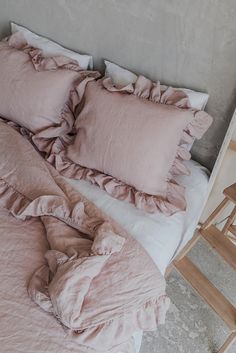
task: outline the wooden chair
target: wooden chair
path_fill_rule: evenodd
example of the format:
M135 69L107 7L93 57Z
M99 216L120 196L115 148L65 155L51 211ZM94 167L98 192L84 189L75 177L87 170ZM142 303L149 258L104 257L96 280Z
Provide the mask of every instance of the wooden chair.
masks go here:
M170 273L171 269L174 267L183 277L212 308L228 326L231 332L228 338L220 349L218 353L226 353L230 347L236 340L236 309L228 300L207 278L187 256L188 253L201 237L205 239L216 252L236 271L236 247L233 243L236 239L236 225L233 224L236 218L236 183L224 189L224 194L225 198L209 217L195 234L193 238L185 247L176 258L167 273ZM233 203L234 207L221 232L213 223L229 203Z
M236 241L236 225L233 224L236 218L236 184L234 184L224 189L223 193L225 196L225 198L204 223L201 228L204 229L208 228L228 205L233 202L234 206L234 207L229 217L222 230L222 234L230 238L233 242Z

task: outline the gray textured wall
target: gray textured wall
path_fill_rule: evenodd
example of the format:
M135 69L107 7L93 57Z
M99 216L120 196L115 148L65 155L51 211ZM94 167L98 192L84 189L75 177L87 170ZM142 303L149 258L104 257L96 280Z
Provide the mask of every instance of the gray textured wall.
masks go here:
M72 49L90 53L94 56L96 68L103 69L102 58L106 58L133 70L146 75L153 79L159 79L166 83L206 91L211 95L207 110L215 119L214 125L202 141L195 144L194 149L194 156L205 165L212 167L235 106L236 70L236 0L0 0L0 36L7 35L9 31L9 21L11 20L28 27L35 31L51 38Z

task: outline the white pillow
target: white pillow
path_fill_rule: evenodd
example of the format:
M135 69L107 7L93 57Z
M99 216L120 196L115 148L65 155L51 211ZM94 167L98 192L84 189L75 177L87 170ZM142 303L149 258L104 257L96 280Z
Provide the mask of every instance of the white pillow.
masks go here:
M93 60L92 56L88 55L83 55L67 49L52 41L44 37L38 35L24 27L11 22L11 33L19 32L17 31L22 32L28 44L34 47L42 50L44 56L51 56L62 55L73 59L77 61L80 67L84 69L93 68Z
M105 75L111 77L113 83L119 86L125 86L131 83L137 82L136 81L138 76L133 73L130 71L119 66L115 64L105 60L104 62L106 67ZM184 91L188 96L191 106L196 109L200 110L204 110L206 105L209 98L208 94L184 88L176 88L176 89Z
M135 83L138 77L138 76L133 73L132 72L117 65L111 62L104 60L104 61L106 68L105 75L111 77L112 80L115 85L123 87L131 83Z

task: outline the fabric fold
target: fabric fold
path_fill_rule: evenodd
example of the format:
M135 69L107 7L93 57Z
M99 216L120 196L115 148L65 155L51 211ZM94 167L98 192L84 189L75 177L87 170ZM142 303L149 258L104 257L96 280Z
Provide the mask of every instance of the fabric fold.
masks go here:
M4 79L4 73L1 73L3 80L3 85L7 90L11 91L11 73L15 68L18 79L18 89L16 93L14 101L8 103L13 106L10 111L7 106L3 105L1 113L7 119L9 118L28 130L32 140L40 152L41 151L49 155L55 139L66 140L68 135L73 133L75 118L75 112L82 98L84 90L88 82L100 77L100 72L85 70L80 67L77 61L67 57L62 56L44 57L41 50L28 45L22 32L16 32L3 42L1 42L1 53L3 60L8 61L8 57L13 59L11 60L12 64L6 64L4 69L9 71L9 82ZM38 103L41 99L44 105ZM25 92L21 89L26 86Z
M71 178L86 180L98 186L112 196L112 197L132 203L138 208L151 213L161 212L167 215L171 215L176 212L186 210L186 203L184 195L185 189L174 181L175 177L182 174L189 175L190 172L184 162L191 158L191 155L184 144L193 142L195 138L200 139L212 122L212 118L206 113L201 111L197 111L191 108L187 95L182 91L167 86L161 85L159 81L155 83L143 76L139 76L136 82L124 87L116 87L110 78L101 79L103 88L112 93L117 92L121 94L128 94L136 96L142 99L149 100L158 104L172 105L178 108L190 111L192 115L192 119L183 131L176 154L175 158L167 176L167 186L165 195L152 195L142 192L110 175L105 174L94 169L87 168L73 162L66 153L67 147L59 143L55 144L51 155L47 161L54 164L57 170L66 177ZM70 146L73 141L68 141L67 146Z
M154 213L158 211L163 213L166 215L170 215L180 210L184 211L186 208L186 201L184 195L185 188L182 186L177 184L173 179L169 180L167 187L166 196L162 198L159 196L152 196L139 191L133 187L118 180L113 177L88 168L82 167L74 163L67 158L64 151L49 157L55 166L58 171L64 176L70 178L83 180L91 182L93 184L98 186L113 197L118 199L127 201L133 204L140 209L150 213ZM180 170L180 167L176 166L176 176ZM188 172L187 167L183 170L187 174ZM181 161L180 163L182 168Z
M35 271L28 284L28 293L32 300L50 315L54 315L64 328L78 344L78 349L83 352L100 353L106 352L117 353L122 349L128 349L133 332L139 330L154 330L158 324L162 323L170 302L165 293L165 280L150 257L136 240L91 202L74 190L50 164L44 161L29 142L10 126L0 122L1 127L0 132L1 145L0 164L0 208L6 208L14 217L23 220L29 217L37 217L44 224L45 233L41 226L37 236L41 237L46 235L50 250L46 250L45 257L46 263Z

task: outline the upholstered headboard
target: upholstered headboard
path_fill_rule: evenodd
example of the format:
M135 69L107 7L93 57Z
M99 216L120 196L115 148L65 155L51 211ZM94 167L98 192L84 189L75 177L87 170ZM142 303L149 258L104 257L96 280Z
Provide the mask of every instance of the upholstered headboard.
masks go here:
M235 0L157 0L46 0L0 0L0 37L9 34L9 21L14 21L29 28L34 31L50 38L71 49L92 54L94 58L95 68L103 70L103 58L113 61L138 73L142 73L154 80L158 79L165 83L178 86L182 86L208 92L211 96L206 110L215 118L212 128L200 142L195 143L193 150L193 157L212 170L234 109L236 94L236 28L235 24L236 6Z

